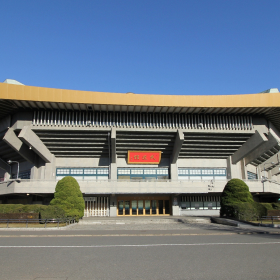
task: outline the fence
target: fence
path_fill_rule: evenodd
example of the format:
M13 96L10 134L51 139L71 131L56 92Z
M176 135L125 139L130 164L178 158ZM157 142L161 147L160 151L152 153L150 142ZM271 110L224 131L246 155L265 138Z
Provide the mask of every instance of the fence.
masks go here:
M25 224L26 226L26 228L28 228L28 224L35 224L44 225L44 228L46 228L46 225L52 223L50 224L55 224L56 222L58 229L61 224L69 225L72 224L76 222L75 218L69 218L65 219L0 219L0 224L7 224L7 228L9 228L9 225L12 224Z
M263 222L264 221L271 221L272 226L274 225L274 221L280 221L280 216L262 216L260 219L261 225Z

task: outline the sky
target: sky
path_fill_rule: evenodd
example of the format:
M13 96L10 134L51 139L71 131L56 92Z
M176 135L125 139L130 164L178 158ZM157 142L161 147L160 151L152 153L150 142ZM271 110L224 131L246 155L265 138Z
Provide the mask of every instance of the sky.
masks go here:
M82 1L64 0L40 0L28 1L2 0L0 12L0 83L8 78L17 80L25 85L65 89L108 92L174 95L223 95L256 93L272 88L280 88L280 0L121 0L86 0Z

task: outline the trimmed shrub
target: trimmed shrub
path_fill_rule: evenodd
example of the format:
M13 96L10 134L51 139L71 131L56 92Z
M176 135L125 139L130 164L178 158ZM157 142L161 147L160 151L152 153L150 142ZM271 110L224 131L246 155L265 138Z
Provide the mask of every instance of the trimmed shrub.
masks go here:
M238 203L224 206L224 214L228 217L240 220L247 221L251 221L258 220L261 216L265 216L267 215L267 211L266 207L259 203L255 202L240 202L242 203Z
M42 219L61 219L65 218L65 211L61 208L59 206L33 205L12 204L0 204L0 215L9 214L26 214L24 215L33 214L37 214L36 217ZM20 218L20 216L17 217Z
M271 204L273 208L273 209L277 209L280 210L280 203L279 202L277 203L271 203Z
M273 210L274 208L272 203L259 203L262 205L268 210Z
M75 178L68 176L62 179L57 183L54 195L54 199L49 203L52 205L61 207L65 212L66 217L75 217L78 221L78 219L83 217L84 213L85 204L84 201L83 196L78 183Z
M64 219L65 217L65 212L61 207L57 206L54 206L51 205L43 207L40 210L40 219Z
M222 216L227 215L227 211L228 212L225 208L225 206L239 204L237 203L246 202L253 203L254 201L248 187L245 182L239 179L231 179L226 185L221 196L221 204L220 215Z

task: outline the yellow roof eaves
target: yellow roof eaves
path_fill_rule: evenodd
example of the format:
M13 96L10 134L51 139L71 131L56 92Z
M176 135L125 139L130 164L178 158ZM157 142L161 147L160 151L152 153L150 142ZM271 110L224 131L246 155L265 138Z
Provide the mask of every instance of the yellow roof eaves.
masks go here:
M219 108L248 107L280 107L280 93L264 93L237 95L170 95L157 95L135 94L112 93L106 92L95 92L59 89L47 88L0 83L0 99L18 100L25 101L49 102L60 103L92 104L134 106L157 106L161 107L165 106L172 107L215 107Z

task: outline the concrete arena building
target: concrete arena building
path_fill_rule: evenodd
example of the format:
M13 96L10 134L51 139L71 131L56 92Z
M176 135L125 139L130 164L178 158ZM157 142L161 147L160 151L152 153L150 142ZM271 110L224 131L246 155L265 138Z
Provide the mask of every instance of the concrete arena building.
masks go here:
M256 201L277 201L280 193L279 159L280 141L280 92L275 88L262 93L255 94L220 96L176 96L109 93L105 92L88 92L26 86L14 80L6 80L0 87L0 203L9 203L48 204L53 197L57 181L66 176L73 176L78 180L86 203L85 216L200 215L218 215L220 206L220 195L227 181L232 178L240 178L246 182ZM159 163L144 161L147 157L154 158L156 154L160 156ZM134 151L135 155L128 159L128 153Z

